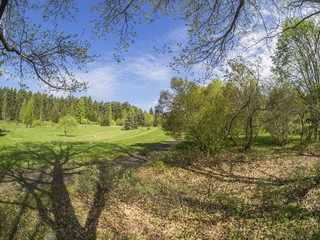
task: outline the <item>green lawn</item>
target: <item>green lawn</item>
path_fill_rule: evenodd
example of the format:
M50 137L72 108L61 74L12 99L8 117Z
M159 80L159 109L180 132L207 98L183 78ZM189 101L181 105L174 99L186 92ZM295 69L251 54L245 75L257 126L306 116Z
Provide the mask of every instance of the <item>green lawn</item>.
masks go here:
M63 130L56 127L42 126L31 128L26 128L24 124L8 123L0 120L0 129L3 129L0 133L0 170L4 171L17 169L26 166L39 167L52 165L54 161L61 161L61 163L86 163L107 161L116 157L140 151L149 147L156 143L162 142L171 139L159 128L142 128L135 130L128 131L122 130L122 127L104 127L93 125L79 125L77 129L68 136L64 136Z

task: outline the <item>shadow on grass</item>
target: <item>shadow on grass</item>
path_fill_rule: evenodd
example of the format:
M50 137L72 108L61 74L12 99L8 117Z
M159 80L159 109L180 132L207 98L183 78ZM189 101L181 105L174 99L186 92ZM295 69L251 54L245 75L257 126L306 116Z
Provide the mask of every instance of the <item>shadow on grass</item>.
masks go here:
M96 231L101 213L106 204L105 199L110 189L106 188L105 186L99 185L93 195L93 199L84 224L79 222L74 209L66 184L68 184L88 166L96 163L102 175L97 177L102 180L105 176L104 166L110 166L110 162L105 159L111 159L115 156L130 154L150 147L154 144L137 144L126 147L122 147L116 144L107 143L69 142L51 142L49 143L25 143L0 149L0 193L8 193L12 183L16 191L17 186L24 191L24 197L18 201L0 201L0 203L19 206L20 208L12 219L8 219L4 216L0 216L3 222L7 222L5 226L0 224L0 235L4 235L11 239L19 238L21 231L28 235L28 239L34 239L43 238L41 231L37 227L33 229L20 229L22 220L27 210L36 210L41 222L50 228L57 235L58 239L97 239ZM145 161L138 153L135 157L140 158Z
M0 129L0 138L2 136L6 136L8 132L11 132L7 130Z
M105 196L109 190L102 187L98 186L94 196L91 208L86 218L85 224L81 225L75 213L65 182L69 172L79 173L81 166L86 164L79 163L76 165L68 165L71 159L94 148L94 146L86 147L86 143L67 143L57 142L49 144L26 144L20 147L20 151L11 152L5 160L1 162L2 166L6 163L7 172L2 174L2 182L9 181L13 181L25 190L25 196L21 202L11 203L6 203L21 205L20 210L12 222L7 224L6 228L10 228L7 233L8 239L14 239L21 219L28 208L32 208L36 209L40 218L42 223L44 223L54 231L59 239L96 239L96 230L101 212L105 205ZM46 168L37 169L37 171L31 168L36 161L39 166L46 166ZM107 145L108 149L118 147L114 145ZM28 229L24 229L31 237L32 233ZM44 185L51 185L46 188L40 188ZM22 164L27 160L27 164ZM1 232L6 231L1 228ZM35 231L38 231L36 227Z
M71 137L75 137L78 135L74 135L68 134L69 135L61 134L57 134L58 137L67 137L67 138Z
M8 189L6 184L13 183L25 191L25 195L21 202L6 202L0 201L1 203L19 205L20 209L12 220L6 224L5 229L0 229L1 236L4 232L8 239L12 239L16 238L18 227L27 209L36 209L42 222L55 232L59 239L96 239L96 229L99 221L100 215L105 206L105 198L109 190L99 185L94 195L91 208L89 211L84 225L80 224L71 201L66 185L88 165L95 161L84 161L88 159L97 161L104 156L112 157L117 154L126 154L135 151L135 147L121 148L118 144L102 143L97 143L91 144L83 142L51 142L53 143L41 144L27 143L17 146L6 147L0 154L0 166L2 171L0 174L0 189L3 193L7 193ZM25 229L26 233L30 236L39 234ZM103 174L103 166L100 166L101 174ZM148 145L144 145L140 147L148 147Z

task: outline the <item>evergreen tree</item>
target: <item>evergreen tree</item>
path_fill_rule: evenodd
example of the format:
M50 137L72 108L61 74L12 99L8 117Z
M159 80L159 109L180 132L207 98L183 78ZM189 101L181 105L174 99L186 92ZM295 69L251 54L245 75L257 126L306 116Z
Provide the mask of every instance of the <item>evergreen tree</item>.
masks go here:
M141 111L140 110L137 114L136 119L138 120L136 120L138 125L143 127L146 126L146 121L144 113Z
M26 125L28 127L32 125L34 118L33 109L34 111L34 96L32 96L28 102L24 116L24 122Z
M57 123L58 123L60 115L59 112L59 108L57 103L55 104L54 105L51 112L51 121Z
M80 124L81 122L81 120L85 118L85 105L84 98L80 98L79 102L77 106L77 120Z
M110 124L109 120L104 113L103 115L102 113L101 118L101 124L99 125L104 126L110 126Z
M108 115L109 127L111 125L113 120L112 111L111 107L110 106Z
M43 100L41 100L40 109L40 116L39 117L40 121L44 121L44 107Z
M149 111L149 115L150 114L154 115L154 112L152 106Z
M20 110L19 117L19 121L23 123L24 123L24 118L27 106L27 100L25 99L24 98L21 109Z
M90 110L88 114L88 120L93 122L97 122L97 112L93 110Z
M130 130L137 129L138 127L137 123L134 116L130 111L127 115L124 125L124 129L126 130Z
M10 121L10 119L8 115L8 100L7 95L6 95L3 102L2 107L2 114L1 112L2 118L3 120Z

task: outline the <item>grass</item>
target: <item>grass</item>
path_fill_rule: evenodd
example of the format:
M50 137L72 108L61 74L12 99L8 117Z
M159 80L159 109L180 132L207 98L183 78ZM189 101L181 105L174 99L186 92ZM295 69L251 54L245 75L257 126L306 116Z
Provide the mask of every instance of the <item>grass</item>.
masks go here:
M168 152L157 152L149 154L149 163L136 170L127 171L110 167L91 167L81 175L74 184L38 188L30 184L26 185L28 191L20 193L5 195L0 201L0 238L7 239L43 239L46 234L54 232L61 239L320 239L320 179L319 144L315 143L303 148L297 147L297 138L293 137L288 145L280 146L268 141L267 135L256 139L251 150L245 152L241 149L232 147L213 158L188 150L189 144L183 144ZM51 153L50 158L60 158ZM73 152L72 147L68 153ZM11 129L6 129L8 134Z
M26 128L23 124L7 123L0 120L0 129L2 129L0 137L0 170L5 171L17 169L28 166L39 167L50 166L53 159L59 157L61 160L67 156L67 163L79 163L86 164L102 162L121 156L137 152L148 148L154 144L168 140L169 139L160 128L142 128L130 131L125 131L120 127L104 127L93 125L80 125L75 132L68 136L64 136L63 130L52 127L47 127L43 126L32 128Z

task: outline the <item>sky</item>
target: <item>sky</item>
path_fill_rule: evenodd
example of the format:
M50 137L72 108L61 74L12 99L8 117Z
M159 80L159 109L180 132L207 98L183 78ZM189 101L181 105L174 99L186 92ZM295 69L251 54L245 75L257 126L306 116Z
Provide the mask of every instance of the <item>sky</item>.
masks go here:
M114 39L112 35L107 36L108 40L100 39L95 39L91 41L91 51L102 56L98 60L88 65L88 68L81 71L75 71L76 78L81 81L89 81L89 89L85 92L74 94L76 97L85 96L91 96L94 100L107 102L108 101L128 102L146 111L155 106L162 90L168 90L170 87L170 81L172 77L187 77L193 79L186 73L178 73L172 70L168 65L173 60L173 56L167 53L163 54L157 54L153 47L161 47L164 43L173 46L179 42L187 42L186 28L184 23L164 18L152 24L148 24L138 25L136 29L138 36L135 40L135 43L129 48L129 52L123 55L126 60L118 64L112 55L116 46L117 39ZM75 23L64 22L62 30L69 33L81 33L86 24L90 23L90 14L88 1L79 1L79 12L77 15ZM261 55L261 60L265 66L271 65L270 53L266 46L262 45L246 50L241 48L234 52L234 56L240 55L244 57L254 58L258 50ZM4 86L20 88L17 79L8 81L4 78L0 78L0 86ZM38 91L43 92L45 88L32 81L25 82L31 91L36 92ZM249 42L254 38L260 37L258 32L253 36L249 36L244 40ZM35 21L41 21L39 16L34 16ZM198 67L198 74L201 74L202 69ZM52 93L58 96L64 95L61 93ZM89 32L84 36L90 39ZM266 75L269 68L270 67L265 67ZM217 69L217 76L222 75Z

